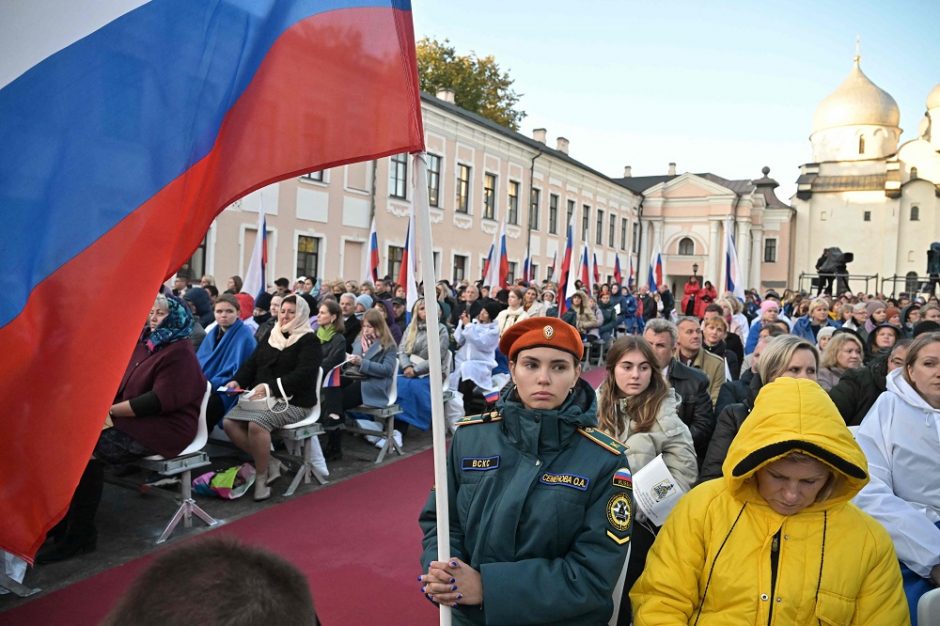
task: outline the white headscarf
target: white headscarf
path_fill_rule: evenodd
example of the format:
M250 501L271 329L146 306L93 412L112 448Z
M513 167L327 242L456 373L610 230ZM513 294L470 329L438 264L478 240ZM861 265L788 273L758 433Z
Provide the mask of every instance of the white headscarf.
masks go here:
M270 333L268 342L270 346L280 351L284 350L299 341L303 335L314 332L310 326L310 310L309 306L304 298L299 296L295 296L296 310L295 316L285 327L281 327L280 321L276 322L274 327Z

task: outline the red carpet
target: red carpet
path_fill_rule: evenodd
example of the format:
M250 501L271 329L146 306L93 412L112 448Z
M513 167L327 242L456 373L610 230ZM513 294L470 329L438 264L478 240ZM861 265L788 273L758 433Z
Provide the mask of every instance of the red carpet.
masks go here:
M234 535L246 543L265 547L289 560L308 576L319 616L326 626L370 624L397 625L437 624L438 610L421 595L418 582L421 533L416 519L433 483L433 462L430 450L267 509L210 532ZM139 572L150 562L152 554L99 574L0 615L0 624L34 626L39 624L79 626L98 624Z

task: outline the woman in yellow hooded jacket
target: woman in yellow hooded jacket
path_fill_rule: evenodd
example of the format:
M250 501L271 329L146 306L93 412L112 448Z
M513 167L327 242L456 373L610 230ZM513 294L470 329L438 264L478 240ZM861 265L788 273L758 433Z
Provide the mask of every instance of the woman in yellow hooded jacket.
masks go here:
M732 443L723 466L723 479L704 483L687 494L672 511L650 551L645 570L631 592L635 626L685 624L733 626L739 624L812 624L909 625L909 616L893 545L885 528L849 501L869 480L866 460L827 394L813 381L782 377L762 388L753 410Z

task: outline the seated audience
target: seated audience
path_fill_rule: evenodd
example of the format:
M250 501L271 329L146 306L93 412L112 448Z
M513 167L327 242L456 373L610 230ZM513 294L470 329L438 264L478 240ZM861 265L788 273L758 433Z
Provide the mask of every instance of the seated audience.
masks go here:
M875 359L865 366L845 371L839 380L828 392L831 398L848 426L858 426L877 399L886 389L886 380L888 373L904 365L911 339L902 339L896 343L886 358Z
M582 336L584 343L599 341L599 328L601 324L601 320L591 305L588 295L582 291L577 291L570 298L571 302L570 307L562 316L562 320L576 328Z
M525 293L521 287L514 287L508 290L507 299L508 306L497 314L495 320L501 336L514 324L529 317L523 306Z
M422 430L429 430L431 423L431 390L428 375L430 371L429 354L427 313L424 299L418 299L412 310L411 321L404 333L398 352L400 374L398 380L398 403L403 412L396 417L396 424L404 436L409 424L413 425ZM449 332L444 322L440 321L436 324L441 353L441 368L446 377L449 358ZM443 311L438 309L439 317L443 319Z
M716 625L762 623L802 625L819 623L832 624L901 625L908 620L897 561L887 532L881 525L850 502L868 481L868 462L824 392L815 382L781 378L764 386L751 413L731 445L723 469L723 479L702 484L683 497L670 514L649 553L645 570L631 592L635 625L672 624Z
M321 368L325 378L332 369L346 360L346 340L344 334L345 329L341 305L334 300L328 299L322 302L318 308L316 336L320 343L322 355ZM319 463L318 471L325 476L329 473L325 462L342 459L342 432L339 428L342 424L338 417L321 412L320 423L327 432L327 446L325 450L318 450L319 444L315 444L312 452L315 466Z

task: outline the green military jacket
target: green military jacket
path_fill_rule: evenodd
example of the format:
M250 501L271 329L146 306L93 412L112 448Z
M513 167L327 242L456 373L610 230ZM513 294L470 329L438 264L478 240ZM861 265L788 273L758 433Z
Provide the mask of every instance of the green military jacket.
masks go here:
M562 408L549 411L525 410L513 392L503 395L495 412L461 419L448 454L448 473L452 556L459 557L481 573L484 597L483 606L460 606L453 612L455 624L606 624L613 610L612 594L628 551L633 515L632 482L623 445L592 428L596 422L596 400L593 388L581 380ZM438 560L435 497L433 491L419 519L424 532L422 564L425 572L431 560Z

